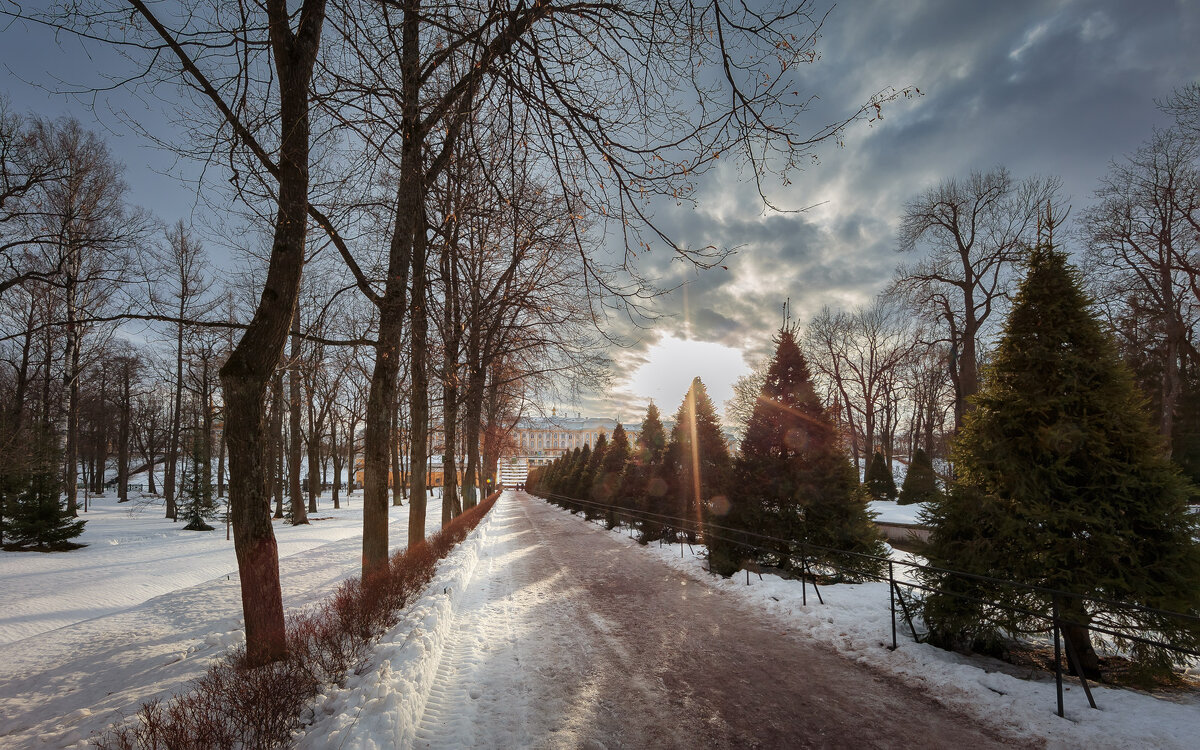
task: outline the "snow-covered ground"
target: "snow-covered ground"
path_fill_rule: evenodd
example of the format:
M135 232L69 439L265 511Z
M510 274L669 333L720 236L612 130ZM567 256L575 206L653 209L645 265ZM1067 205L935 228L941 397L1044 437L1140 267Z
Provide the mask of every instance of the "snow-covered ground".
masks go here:
M925 507L925 503L916 503L905 505L901 505L894 501L886 500L869 501L869 510L876 514L875 520L880 523L901 524L911 524L916 525L922 523L919 516Z
M618 528L610 533L628 542L631 554L652 555L710 587L742 601L752 611L768 611L786 624L791 636L821 642L844 657L885 672L927 692L939 702L1031 738L1044 739L1050 747L1195 749L1200 730L1200 691L1154 695L1134 690L1090 685L1099 710L1091 710L1077 681L1066 682L1065 719L1057 717L1054 676L1020 669L990 659L956 654L905 637L907 624L898 619L898 648L891 652L891 618L887 583L842 584L820 588L825 604L820 604L809 586L807 606L803 605L800 583L769 574L749 577L749 586L743 573L725 580L707 573L704 547L639 545ZM897 560L923 562L920 558L896 551ZM1189 673L1200 678L1200 664L1194 664ZM897 566L897 578L906 579L903 566ZM890 504L901 510L916 507Z
M304 748L519 747L542 737L544 747L590 746L597 720L631 732L638 719L607 704L622 692L646 690L647 685L623 683L613 668L611 691L591 701L582 692L569 702L562 687L584 674L584 688L595 689L594 673L615 648L601 643L613 628L600 611L585 610L590 629L562 633L573 590L582 586L564 570L540 569L545 580L515 581L510 571L547 540L505 524L505 515L494 512L439 567L435 581L380 644L368 668L340 688L330 687L311 704L311 728L296 741ZM0 553L0 619L9 634L22 627L35 635L0 646L0 747L83 747L88 737L149 698L178 690L241 639L240 603L231 550L221 529L202 541L159 517L161 508L133 514L103 499L91 514L86 548L66 553ZM886 584L823 586L824 605L812 597L802 606L799 584L770 575L719 579L705 572L701 548L646 546L554 509L579 535L569 543L586 545L588 534L605 534L622 546L604 559L612 565L621 554L657 558L757 619L766 611L780 624L779 636L817 644L896 680L897 691L916 685L943 704L1022 737L1045 740L1050 747L1192 748L1200 731L1200 700L1195 693L1165 698L1094 685L1099 711L1090 710L1077 684L1066 694L1067 719L1056 717L1053 679L985 659L951 654L903 637L897 650L889 652L891 625ZM286 606L298 608L319 600L359 568L360 497L336 513L324 499L310 529L276 526L282 548L281 570ZM16 617L21 598L42 593L22 578L41 575L41 588L58 589ZM392 508L393 540L402 540L408 509ZM652 726L669 707L647 705L644 726ZM438 516L432 503L428 531L436 530Z
M0 747L82 747L93 731L102 730L123 713L131 714L147 699L179 690L229 648L242 642L241 602L232 543L225 540L224 527L211 532L188 532L162 517L162 505L117 504L114 492L106 498L93 498L80 550L54 553L0 552ZM362 499L357 492L335 512L329 497L321 497L311 525L294 527L276 521L284 602L288 608L308 606L332 592L341 581L360 572ZM389 508L392 548L405 543L408 505ZM441 525L435 499L431 499L426 532L433 533Z
M227 542L225 526L217 521L212 532L184 532L184 523L166 520L161 499L136 497L127 503L117 503L115 491L90 499L88 512L79 515L87 521L83 535L75 540L88 546L67 552L2 552L0 560L0 645L135 606L152 598L233 573L237 568L231 540ZM333 510L330 497L322 497L309 525L291 526L280 520L274 522L280 557L288 557L320 545L362 534L361 494L356 494L347 501L343 494L341 510Z

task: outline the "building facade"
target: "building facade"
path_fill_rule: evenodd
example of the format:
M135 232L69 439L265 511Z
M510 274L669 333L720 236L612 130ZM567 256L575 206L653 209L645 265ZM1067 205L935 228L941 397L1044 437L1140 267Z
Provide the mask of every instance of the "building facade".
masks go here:
M618 420L602 417L560 416L553 414L548 417L527 418L518 423L511 435L514 447L509 454L501 458L499 470L500 483L510 486L523 483L530 470L550 463L564 454L586 445L593 449L602 434L610 439ZM640 423L622 423L631 444L640 432Z

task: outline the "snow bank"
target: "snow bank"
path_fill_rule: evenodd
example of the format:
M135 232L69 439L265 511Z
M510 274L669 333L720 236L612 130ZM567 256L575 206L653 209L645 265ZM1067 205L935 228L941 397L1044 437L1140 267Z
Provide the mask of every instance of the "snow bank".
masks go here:
M295 747L316 750L332 747L345 749L378 750L412 746L442 654L450 637L456 611L475 571L495 512L490 512L455 550L439 563L434 581L422 596L408 608L400 623L378 642L372 662L358 674L349 677L344 687L329 686L311 702L312 724Z
M1091 709L1078 682L1065 682L1065 719L1057 717L1054 676L990 659L961 655L914 642L903 619L897 617L898 648L891 652L891 617L887 583L844 584L820 587L825 604L820 604L809 584L807 606L802 604L801 582L768 574L751 576L748 586L744 571L727 580L707 573L703 547L640 545L619 529L613 531L631 547L655 556L698 581L742 601L755 610L769 612L780 620L789 636L824 643L846 658L899 678L906 684L923 690L943 704L984 721L1015 737L1044 739L1049 747L1129 748L1134 747L1191 750L1200 732L1200 695L1197 691L1155 696L1137 690L1090 685L1099 710ZM914 559L897 552L896 559Z

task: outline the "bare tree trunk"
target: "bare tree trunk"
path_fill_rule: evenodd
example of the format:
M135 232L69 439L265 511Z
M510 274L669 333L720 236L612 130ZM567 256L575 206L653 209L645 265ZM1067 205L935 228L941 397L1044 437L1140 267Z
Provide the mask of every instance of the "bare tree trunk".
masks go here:
M308 451L308 512L313 513L317 512L317 497L321 490L320 461L320 440L321 426L317 415L314 400L316 395L311 391L307 391L308 400L309 436L307 445Z
M217 490L217 497L224 497L225 493L225 455L226 449L225 430L223 425L221 432L220 440L218 442Z
M123 357L121 363L121 372L119 412L117 481L118 489L118 502L128 502L128 486L130 455L130 444L132 413L132 381L133 377L132 363L128 357Z
M364 437L364 499L363 576L386 565L388 557L388 518L387 495L388 453L399 368L399 359L409 275L417 269L416 250L418 239L424 244L422 163L419 101L419 0L406 0L402 25L401 80L403 101L400 126L402 134L400 177L384 294L380 302L379 338L366 409ZM423 539L425 506L423 486L414 488L410 509L408 546ZM417 333L413 331L413 371L424 368L424 331L421 335L421 350L417 351ZM418 284L414 277L413 310L424 307L424 279ZM421 384L414 379L412 386L414 400ZM410 451L410 460L416 460L415 451ZM419 263L423 276L424 260ZM421 533L414 533L417 522Z
M293 311L291 347L288 379L289 411L288 463L287 469L289 497L292 514L292 525L308 524L307 511L302 491L301 480L302 447L301 424L302 393L300 371L301 341L299 333L299 309L297 305Z
M230 504L235 550L238 561L246 635L246 660L253 666L285 657L287 648L278 561L278 551L270 517L268 477L264 471L269 444L266 420L266 388L281 358L298 302L306 239L309 171L309 86L321 35L325 9L325 0L304 0L296 33L290 28L288 7L283 0L269 0L267 7L271 22L269 31L278 81L281 135L277 168L278 208L270 260L258 306L245 332L220 372L227 410L227 435L230 453Z
M355 470L356 450L355 437L357 421L352 415L348 422L348 426L346 442L347 448L347 461L346 465L347 481L347 500L353 491L355 486Z
M79 424L79 390L78 386L80 357L77 325L74 320L74 307L72 302L68 302L67 349L65 358L66 364L66 383L68 395L65 458L65 480L68 512L73 516L78 517L78 501L77 488L78 482L79 438L78 434Z
M408 545L412 547L424 541L426 514L426 490L428 479L426 464L429 452L429 405L427 360L428 352L428 329L426 291L427 271L426 231L422 214L418 208L419 217L418 230L413 234L411 318L412 322L411 393L412 447L411 454L413 482L413 493L410 499L409 512Z
M277 371L272 379L271 392L270 425L269 430L270 442L267 448L269 452L267 472L269 477L268 504L273 497L275 506L273 518L278 519L284 518L283 505L284 486L283 447L283 371Z
M334 509L340 509L340 498L339 494L341 485L342 468L341 461L341 454L338 450L337 437L337 420L335 415L331 417L330 426L330 448L333 471L332 494L332 500Z
M166 511L166 517L176 521L177 514L175 492L177 467L179 456L181 433L181 419L183 383L183 349L184 327L181 321L186 310L181 302L179 313L181 320L177 325L176 365L171 417L169 430L164 480L164 491Z
M462 503L464 509L474 508L478 501L478 479L480 472L480 458L479 447L482 424L482 413L485 387L486 371L480 362L478 334L470 334L468 344L468 364L469 370L463 427L466 450L466 468L463 479Z
M391 468L389 473L392 498L392 506L397 507L403 506L404 489L405 485L403 478L401 463L401 439L398 427L399 419L399 404L392 411L392 421L390 449Z

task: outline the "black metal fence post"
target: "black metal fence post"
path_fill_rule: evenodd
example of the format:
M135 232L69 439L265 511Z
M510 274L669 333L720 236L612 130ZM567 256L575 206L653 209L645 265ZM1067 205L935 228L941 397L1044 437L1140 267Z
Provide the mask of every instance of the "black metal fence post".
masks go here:
M1058 596L1054 595L1052 599L1052 627L1054 639L1054 658L1057 701L1057 716L1064 717L1064 705L1061 660L1060 629Z
M892 641L891 650L898 649L897 634L895 596L895 589L894 564L890 561L888 562L889 576L889 599L891 615L891 633Z
M807 572L808 568L806 552L802 552L802 566L800 576L802 583L802 606L807 606Z

